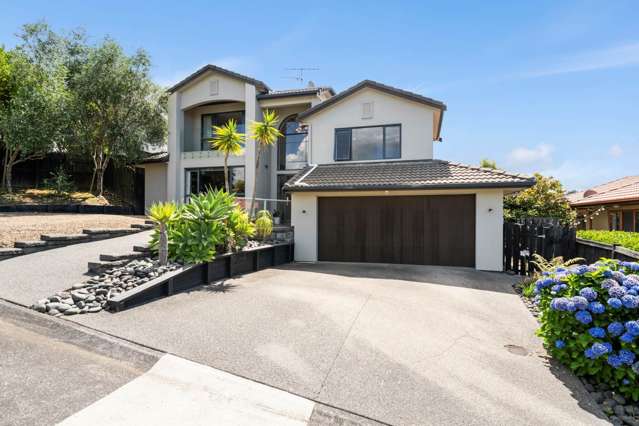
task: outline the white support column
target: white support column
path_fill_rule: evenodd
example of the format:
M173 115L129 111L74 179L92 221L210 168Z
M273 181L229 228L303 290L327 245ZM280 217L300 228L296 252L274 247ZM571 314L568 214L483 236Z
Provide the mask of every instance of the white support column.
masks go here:
M168 145L169 161L167 171L167 199L179 202L183 201L184 183L183 173L181 169L181 158L183 141L184 113L181 108L181 97L179 91L170 95L169 99L168 112L169 121L168 126Z
M256 101L256 90L254 86L245 82L245 120L246 134L245 157L245 198L251 198L255 189L254 187L255 177L256 145L254 139L250 138L250 126L253 121L261 120L261 113L258 105Z

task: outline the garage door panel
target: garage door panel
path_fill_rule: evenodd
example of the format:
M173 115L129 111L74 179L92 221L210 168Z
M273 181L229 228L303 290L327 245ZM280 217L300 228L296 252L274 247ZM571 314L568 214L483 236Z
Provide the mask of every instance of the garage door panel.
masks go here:
M421 264L461 266L474 266L475 256L475 195L452 195L444 196L353 197L321 197L318 202L319 206L318 223L319 240L318 244L319 260L335 261Z

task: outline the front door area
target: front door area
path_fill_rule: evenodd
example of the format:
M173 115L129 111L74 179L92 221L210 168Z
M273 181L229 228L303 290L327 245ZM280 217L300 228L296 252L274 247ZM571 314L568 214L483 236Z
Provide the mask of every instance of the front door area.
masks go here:
M475 195L438 195L430 196L339 197L318 197L318 261L391 263L475 267Z

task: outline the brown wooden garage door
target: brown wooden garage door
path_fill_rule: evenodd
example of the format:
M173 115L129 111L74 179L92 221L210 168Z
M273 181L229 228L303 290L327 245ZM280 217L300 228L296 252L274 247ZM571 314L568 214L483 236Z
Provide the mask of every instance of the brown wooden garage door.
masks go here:
M319 210L318 215L318 260L323 261L368 262L460 266L475 267L475 195L442 195L436 196L343 197L318 197Z

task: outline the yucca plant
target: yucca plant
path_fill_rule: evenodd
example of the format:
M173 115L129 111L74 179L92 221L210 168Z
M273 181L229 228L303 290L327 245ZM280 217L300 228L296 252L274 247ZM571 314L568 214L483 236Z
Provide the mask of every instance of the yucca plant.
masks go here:
M273 226L272 217L271 213L267 210L262 210L257 213L255 224L256 234L260 239L264 239L271 235Z
M149 210L149 218L157 224L159 234L158 251L159 261L161 265L166 265L168 261L168 240L167 225L175 218L176 206L174 202L167 202L163 203L159 202L152 205Z
M225 187L226 191L230 192L229 176L228 169L228 159L229 155L233 155L238 156L242 154L245 135L237 131L237 124L234 119L230 119L224 126L213 126L213 129L215 136L210 140L212 147L224 153L224 165Z
M279 119L276 113L267 109L263 112L263 121L253 121L250 126L251 136L256 141L256 156L254 182L251 204L249 210L250 216L253 217L256 194L257 181L259 169L259 164L262 151L267 147L273 145L282 134L277 128L277 123Z

